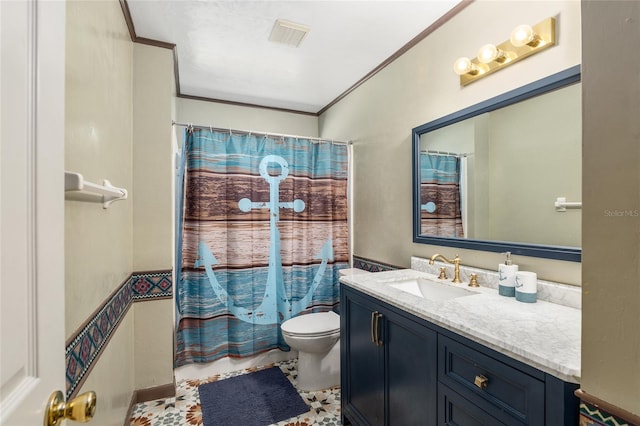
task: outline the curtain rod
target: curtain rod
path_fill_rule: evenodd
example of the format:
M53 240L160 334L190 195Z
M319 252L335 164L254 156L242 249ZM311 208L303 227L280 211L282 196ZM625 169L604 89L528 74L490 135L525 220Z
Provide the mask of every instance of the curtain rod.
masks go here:
M472 153L459 153L442 151L434 150L422 150L421 153L433 154L438 155L446 155L460 157L464 157L471 156L474 154Z
M325 142L340 145L352 145L352 141L345 142L313 137L284 134L263 132L259 132L226 128L219 128L208 125L198 125L190 123L181 123L172 121L172 125L190 128L208 129L212 131L235 133L252 135L268 136L284 138L307 139L313 141L316 143Z

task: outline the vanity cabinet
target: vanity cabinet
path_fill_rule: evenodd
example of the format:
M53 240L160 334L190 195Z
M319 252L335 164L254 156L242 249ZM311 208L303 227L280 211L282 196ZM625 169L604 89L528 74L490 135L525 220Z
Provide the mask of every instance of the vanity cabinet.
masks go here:
M519 365L517 369L507 363L486 355L478 350L441 335L438 340L438 375L441 397L446 400L440 403L442 409L439 414L440 424L468 424L456 420L456 416L460 416L466 407L475 406L492 417L489 423L481 422L477 424L508 424L516 421L524 425L544 425L545 404L544 397L545 388L544 373L525 365ZM465 404L461 401L455 402L458 395L464 398Z
M343 284L341 288L341 380L343 424L366 425L460 425L504 425L569 426L578 424L578 400L573 394L579 385L566 382L523 363Z
M437 333L400 313L397 309L343 286L341 294L341 343L341 392L343 424L366 425L436 425L437 383L436 361L437 357Z

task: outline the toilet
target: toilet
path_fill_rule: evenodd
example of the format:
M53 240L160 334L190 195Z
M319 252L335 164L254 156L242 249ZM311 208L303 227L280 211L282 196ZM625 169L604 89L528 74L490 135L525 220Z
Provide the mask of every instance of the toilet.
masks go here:
M340 316L334 312L330 312L303 314L290 319L281 324L281 329L284 340L290 347L298 352L298 371L297 384L299 390L310 391L330 388L340 384L340 347L339 343L340 329Z

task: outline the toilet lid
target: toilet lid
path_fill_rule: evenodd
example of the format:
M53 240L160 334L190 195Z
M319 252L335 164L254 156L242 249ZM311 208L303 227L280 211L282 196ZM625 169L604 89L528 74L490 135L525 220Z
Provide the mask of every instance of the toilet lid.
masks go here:
M330 312L303 314L285 321L281 326L282 331L290 334L311 336L329 334L339 331L340 327L340 317L335 312L331 311Z

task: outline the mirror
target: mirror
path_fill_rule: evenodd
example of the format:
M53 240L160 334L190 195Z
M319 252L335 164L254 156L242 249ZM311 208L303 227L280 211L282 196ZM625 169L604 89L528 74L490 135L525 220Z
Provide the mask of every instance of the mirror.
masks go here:
M581 203L582 135L580 65L566 70L413 129L413 242L497 252L509 251L513 254L573 261L581 261L581 211L578 205L571 204L564 210L555 204L561 196L569 203Z

